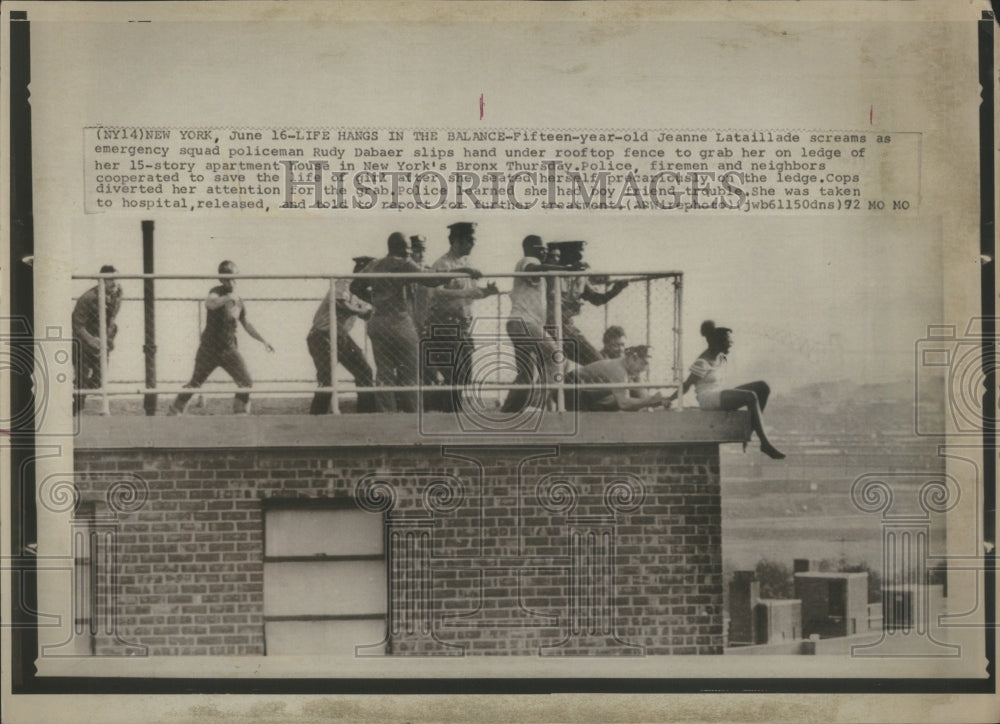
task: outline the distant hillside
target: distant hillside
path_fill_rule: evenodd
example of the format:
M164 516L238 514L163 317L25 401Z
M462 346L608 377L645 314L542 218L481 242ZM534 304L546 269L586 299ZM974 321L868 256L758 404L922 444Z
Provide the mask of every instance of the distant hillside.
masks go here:
M919 387L909 380L872 383L859 383L848 380L834 380L795 387L792 392L775 397L766 414L770 424L777 429L796 434L843 432L880 435L913 431L915 414L919 414L934 428L943 428L944 402L943 378L939 377Z

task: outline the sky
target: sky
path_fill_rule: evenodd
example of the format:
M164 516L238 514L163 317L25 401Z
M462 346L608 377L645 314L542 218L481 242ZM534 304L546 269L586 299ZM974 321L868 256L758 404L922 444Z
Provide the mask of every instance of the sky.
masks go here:
M294 22L36 23L32 40L40 61L32 68L32 104L36 135L36 225L39 241L37 270L65 280L111 262L124 272L141 271L139 215L84 213L80 176L82 127L103 124L186 127L631 128L848 129L910 131L955 118L946 149L939 134L923 139L923 161L942 155L959 168L975 164L973 137L967 95L942 82L942 94L955 93L953 111L924 105L922 91L947 74L946 58L910 53L923 36L888 25L866 30L812 23L758 26L735 23L648 22L625 15L600 25L557 22L466 23L458 17L391 26L370 22L315 26ZM928 326L945 320L945 301L957 286L942 270L956 241L946 209L932 205L942 190L924 175L923 206L913 213L895 216L756 216L731 211L707 215L555 212L273 212L268 215L161 212L156 221L156 269L163 273L212 273L221 259L235 259L244 273L348 273L354 254L380 255L392 230L429 237L428 262L446 251L446 224L463 219L479 223L473 262L485 272L512 271L523 236L534 232L547 240L586 239L591 267L602 272L680 270L684 272L684 368L704 349L697 328L706 317L734 329L733 374L746 379L766 379L779 391L826 380L882 381L913 377L913 348ZM312 300L295 304L251 303L251 320L279 350L272 358L245 336L242 344L255 377L313 376L303 340L324 283L243 281L243 296L304 296ZM158 311L162 371L181 380L189 374L197 338L197 302L172 302ZM141 378L141 313L125 308L113 368L127 378ZM609 322L625 325L633 341L643 341L644 306L633 289L609 313ZM202 299L211 282L161 282L157 294ZM954 51L957 26L928 28L925 39ZM666 308L652 324L662 340L671 317ZM78 295L89 283L65 282L65 296ZM69 306L52 302L52 315L68 320ZM485 97L485 117L479 118L479 96ZM138 282L125 290L138 296Z

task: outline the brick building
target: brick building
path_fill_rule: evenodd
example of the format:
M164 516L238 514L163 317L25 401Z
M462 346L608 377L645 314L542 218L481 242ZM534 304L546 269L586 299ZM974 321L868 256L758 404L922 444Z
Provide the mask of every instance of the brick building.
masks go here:
M745 413L690 411L646 413L588 413L575 418L551 415L531 435L467 435L446 415L421 421L406 415L141 418L87 417L75 444L75 484L79 498L71 533L86 544L77 545L76 612L81 647L100 654L136 647L153 656L323 654L355 656L408 655L608 655L719 654L723 648L719 443L743 440L749 430ZM114 615L114 626L84 625Z

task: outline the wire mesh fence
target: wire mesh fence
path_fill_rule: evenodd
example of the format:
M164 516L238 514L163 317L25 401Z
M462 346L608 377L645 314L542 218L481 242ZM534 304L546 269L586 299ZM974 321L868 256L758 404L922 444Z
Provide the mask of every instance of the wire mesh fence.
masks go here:
M531 272L485 275L477 281L462 273L381 273L370 269L349 275L126 275L114 273L76 276L73 327L77 346L74 408L105 412L138 412L135 399L158 394L158 412L177 413L204 406L213 412L226 410L231 396L234 412L248 412L250 395L269 402L266 410L296 413L403 411L501 410L511 393L528 392L527 405L563 410L566 406L565 388L576 370L598 360L620 357L625 347L650 346L647 369L623 382L589 384L595 389L642 388L677 389L683 376L680 324L683 276L678 272L599 274L592 272ZM537 280L546 287L544 338L511 336L511 287L517 277ZM527 365L539 368L529 378L519 377L538 342L563 352L550 359L552 376L536 354ZM155 345L144 344L144 327L149 311L156 321ZM155 279L155 292L148 303L143 294L144 280Z

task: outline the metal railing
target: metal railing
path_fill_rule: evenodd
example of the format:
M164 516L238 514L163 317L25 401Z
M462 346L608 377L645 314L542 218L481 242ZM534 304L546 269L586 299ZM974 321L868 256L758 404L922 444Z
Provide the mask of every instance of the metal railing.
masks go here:
M363 279L421 280L431 277L443 279L469 279L468 274L428 272L417 273L291 274L133 274L114 273L73 275L73 280L96 280L98 353L100 384L92 387L75 386L74 392L97 396L100 400L100 414L110 415L110 398L186 393L213 396L230 395L243 389L256 395L296 395L327 393L331 395L331 412L339 415L342 396L363 393L417 393L429 391L468 393L474 382L476 392L507 392L518 389L537 390L538 384L516 384L502 380L500 359L505 342L503 301L510 293L502 290L496 296L495 319L497 323L496 370L493 382L475 380L465 384L427 386L422 375L423 360L418 358L418 380L416 385L385 385L377 383L372 387L345 384L338 378L337 317L337 281ZM233 385L190 388L179 384L147 386L144 379L138 388L135 380L109 381L109 325L106 290L109 283L132 280L187 281L214 281L233 277L241 281L264 280L325 281L329 292L331 384L321 387L304 378L264 379L264 383L279 383L281 387L267 385L239 388ZM655 321L661 318L653 309L654 285L670 286L671 316L668 332L670 351L669 376L652 374L647 368L644 381L620 383L579 383L578 388L587 390L652 389L680 390L683 382L682 323L683 273L679 271L635 271L603 272L587 271L483 273L481 279L545 278L555 287L549 299L554 298L554 323L546 326L559 350L565 349L563 280L582 277L642 283L641 312L644 318L644 344L654 346ZM566 383L567 362L564 354L559 361L554 389L556 411L566 411ZM322 296L242 296L243 301L279 303L317 304ZM189 302L197 305L197 324L201 333L204 297L170 295L156 298L155 302ZM607 328L613 303L603 305L603 328ZM143 301L139 296L122 296L119 301ZM364 345L365 358L371 357L365 334ZM488 301L484 299L474 303L478 310ZM141 329L127 331L140 339ZM676 405L681 407L683 395L678 395ZM156 355L155 346L144 353ZM476 320L486 315L475 314ZM633 298L631 307L638 305Z

